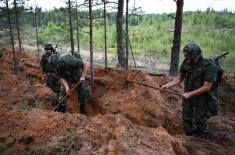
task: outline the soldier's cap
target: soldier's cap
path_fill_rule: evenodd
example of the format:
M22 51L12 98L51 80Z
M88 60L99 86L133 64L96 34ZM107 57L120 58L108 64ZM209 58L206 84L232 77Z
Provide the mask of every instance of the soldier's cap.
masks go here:
M186 45L183 49L183 53L187 53L191 55L201 55L202 54L202 50L200 45L197 43L190 43Z
M58 54L53 54L48 58L48 62L53 65L56 65L62 62L62 59L60 55Z

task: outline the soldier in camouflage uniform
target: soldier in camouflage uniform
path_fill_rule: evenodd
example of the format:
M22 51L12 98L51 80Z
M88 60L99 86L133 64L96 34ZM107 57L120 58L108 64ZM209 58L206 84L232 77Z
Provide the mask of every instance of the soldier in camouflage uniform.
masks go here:
M48 58L54 53L55 53L54 49L52 44L46 44L44 50L46 51L45 55L44 53L41 59L40 64L42 70L43 76L46 82L47 86L51 88L55 93L57 93L58 96L60 91L60 86L61 86L59 78L56 72L56 69L48 62Z
M208 138L207 112L208 92L211 90L213 82L217 81L216 80L217 74L217 68L213 62L209 59L204 59L202 56L202 51L200 45L195 43L191 43L186 45L183 50L185 58L180 68L180 76L174 80L162 86L162 89L169 88L173 86L178 85L184 80L184 93L180 95L182 96L183 100L182 107L183 105L182 116L182 121L186 135L198 136L202 138Z
M70 88L74 85L80 81L81 81L81 83L76 89L76 90L78 94L78 99L80 103L80 112L81 114L85 114L85 103L89 93L89 89L87 81L85 81L85 76L88 68L88 64L83 62L83 61L79 54L70 55L70 54L60 57L60 56L56 54L51 56L50 61L56 68L62 84L62 86L60 90L59 101L56 111L65 112L65 106L66 100L62 100L62 99L65 95L70 93Z

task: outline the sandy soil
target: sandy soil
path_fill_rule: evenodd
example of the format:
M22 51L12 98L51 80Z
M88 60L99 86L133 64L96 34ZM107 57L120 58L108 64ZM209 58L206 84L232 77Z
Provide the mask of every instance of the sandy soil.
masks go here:
M182 129L181 118L181 99L177 96L130 82L139 82L158 87L171 79L164 75L155 75L137 70L128 70L95 68L95 91L91 93L86 106L86 111L87 115L80 115L78 105L73 93L67 104L67 113L64 114L52 111L56 103L56 95L47 87L43 85L42 75L37 67L33 67L26 64L38 64L40 59L18 52L16 54L18 62L24 58L24 63L19 64L19 71L16 75L12 70L12 55L10 50L5 48L1 48L3 55L0 59L0 149L0 154L67 154L132 155L171 155L176 154L180 155L193 154L235 154L235 148L235 75L226 75L219 90L221 98L221 107L219 115L209 120L209 126L214 135L207 140L194 137L185 136ZM177 88L173 91L182 92L181 88Z

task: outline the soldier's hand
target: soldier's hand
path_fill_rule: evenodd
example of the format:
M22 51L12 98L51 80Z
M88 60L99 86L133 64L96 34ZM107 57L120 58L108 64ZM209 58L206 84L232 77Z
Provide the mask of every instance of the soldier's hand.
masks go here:
M190 93L184 93L182 95L181 93L181 97L184 99L187 99L191 97Z
M70 91L71 91L69 87L65 87L66 93L70 95Z
M80 79L80 81L85 81L85 76L81 76Z
M161 89L168 89L169 88L167 84L163 85L162 84Z

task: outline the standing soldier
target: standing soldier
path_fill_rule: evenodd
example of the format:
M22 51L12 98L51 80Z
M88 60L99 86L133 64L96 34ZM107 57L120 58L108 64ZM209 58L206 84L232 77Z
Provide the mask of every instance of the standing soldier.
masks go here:
M78 85L79 86L75 88L78 94L78 99L80 103L80 112L81 114L85 114L85 103L89 93L89 89L88 84L85 80L86 73L88 69L88 64L83 62L83 61L79 54L72 55L68 54L62 57L61 57L57 54L53 54L50 58L50 62L56 69L60 78L62 85L60 90L59 101L56 111L62 112L64 113L66 109L65 110L65 106L66 100L61 100L63 99L65 95L70 93L70 88L75 85L79 82L82 82Z
M56 53L54 48L52 44L46 44L44 50L46 51L45 55L44 53L41 59L40 64L42 70L43 76L46 82L47 86L51 88L56 94L57 92L57 95L59 95L60 87L61 84L60 83L59 77L57 76L56 69L48 62L48 58L53 54Z
M218 70L215 64L209 59L204 59L202 56L202 51L200 45L194 43L190 43L184 47L183 51L185 59L180 69L180 76L172 81L162 86L162 89L167 88L174 87L172 86L179 85L184 80L184 93L180 95L182 96L183 100L182 107L183 105L182 116L182 121L186 135L194 136L198 136L202 138L208 138L207 112L208 92L211 90L213 82L217 81L216 80Z

